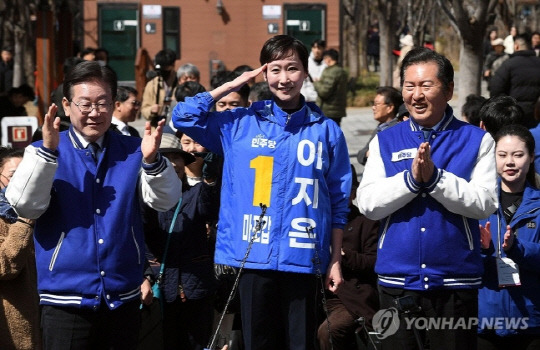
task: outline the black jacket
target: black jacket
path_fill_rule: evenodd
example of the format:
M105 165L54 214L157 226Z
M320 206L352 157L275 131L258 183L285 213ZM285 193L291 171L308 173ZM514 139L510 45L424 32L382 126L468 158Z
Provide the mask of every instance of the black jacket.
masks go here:
M200 299L213 294L215 290L215 282L213 268L213 261L208 241L206 223L217 218L219 203L219 186L210 186L202 182L192 186L184 185L180 211L174 226L166 259L163 286L166 301L171 302L176 299L179 283L183 288L187 299ZM176 206L166 212L158 212L145 206L144 219L145 241L150 251L157 259L161 263L169 229Z
M502 95L508 95L514 97L522 108L529 128L535 127L537 123L534 118L534 106L540 95L540 57L536 57L534 51L530 50L525 50L521 51L516 51L510 58L503 63L492 78L490 84L490 93L491 97Z

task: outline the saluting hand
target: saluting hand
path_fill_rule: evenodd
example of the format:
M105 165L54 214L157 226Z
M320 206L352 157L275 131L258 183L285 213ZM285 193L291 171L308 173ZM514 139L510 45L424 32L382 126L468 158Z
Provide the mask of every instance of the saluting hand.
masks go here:
M238 91L244 85L250 81L250 80L255 78L268 68L266 63L260 67L251 71L244 72L239 76L233 80L229 82L227 82L211 91L209 92L214 100L217 101L232 92Z

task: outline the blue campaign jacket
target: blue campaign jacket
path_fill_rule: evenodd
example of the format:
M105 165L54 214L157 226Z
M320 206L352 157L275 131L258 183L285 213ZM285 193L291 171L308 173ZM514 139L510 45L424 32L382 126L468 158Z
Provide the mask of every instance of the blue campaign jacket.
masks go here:
M487 219L481 222L484 226L487 220L491 222L492 245L484 257L485 272L484 277L484 286L479 292L479 321L485 320L485 325L479 324L479 332L483 333L488 328L491 320L498 318L515 319L516 327L504 327L495 330L496 334L503 336L522 333L529 333L540 334L540 190L534 188L527 184L522 201L510 223L507 224L501 208ZM519 267L521 286L499 288L498 283L498 278L496 266L497 246L500 246L501 256L511 258ZM502 241L508 224L510 225L516 236L514 243L510 250L506 252L502 249ZM523 318L528 318L525 328Z
M279 270L286 272L315 273L318 267L324 273L330 258L330 241L332 228L343 228L347 220L348 202L351 186L351 178L349 156L343 133L335 122L323 116L319 108L311 103L306 104L298 111L290 115L283 111L272 101L258 101L248 108L239 108L219 113L208 112L214 103L210 93L201 93L176 106L173 113L173 121L175 126L214 152L224 155L223 181L215 258L216 263L239 266L246 252L253 228L261 212L260 202L268 206L264 220L265 224L247 259L246 268ZM321 266L315 266L312 262L316 247L321 259ZM307 236L306 229L309 225L313 227L317 240Z
M483 269L479 243L478 218L488 216L495 208L495 177L492 138L484 139L485 131L458 120L452 114L452 109L448 106L438 130L430 133L431 158L436 166L432 179L422 186L414 181L410 171L417 149L424 140L423 132L412 119L380 132L370 146L371 152L358 196L361 209L370 219L382 219L375 271L379 276L379 284L389 287L416 290L480 288ZM475 169L481 158L487 173ZM372 169L379 174L373 178L371 169L375 164L385 170ZM384 214L372 215L377 210L384 210ZM492 183L493 190L481 188ZM488 144L482 151L481 142ZM399 198L390 199L399 192ZM372 149L378 143L378 149ZM483 179L487 183L478 183ZM490 158L484 159L488 153ZM474 176L478 178L471 182Z
M53 183L50 204L46 212L37 219L35 227L35 246L38 275L38 289L41 304L57 305L84 308L98 308L103 301L113 310L125 302L139 298L144 266L144 241L137 183L142 160L140 139L107 132L103 153L97 167L88 150L74 147L68 131L60 133L60 143L57 149L60 159ZM43 143L39 141L33 145L39 148Z

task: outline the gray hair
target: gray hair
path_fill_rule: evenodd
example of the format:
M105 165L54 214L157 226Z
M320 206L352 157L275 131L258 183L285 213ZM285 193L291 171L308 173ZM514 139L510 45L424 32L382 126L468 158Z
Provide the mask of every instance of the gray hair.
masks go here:
M196 65L189 63L187 63L183 65L177 70L177 77L178 79L185 75L192 75L198 78L200 78L200 72Z

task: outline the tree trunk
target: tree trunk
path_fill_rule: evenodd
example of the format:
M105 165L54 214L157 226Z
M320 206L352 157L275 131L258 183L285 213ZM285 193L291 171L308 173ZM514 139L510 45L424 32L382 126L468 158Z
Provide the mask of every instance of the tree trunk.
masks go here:
M394 66L394 58L392 54L392 50L394 46L394 32L392 28L390 28L389 24L384 21L379 21L380 52L380 86L392 86L392 78Z
M482 63L482 37L478 37L480 38L479 42L467 44L462 40L460 47L459 66L459 75L457 83L457 92L455 88L454 92L457 93L459 110L464 105L467 96L471 94L480 94L481 89ZM455 111L455 115L460 117L459 111Z
M377 11L379 22L380 50L380 86L392 86L392 78L394 66L394 58L392 54L396 39L395 33L398 26L397 13L398 0L378 0Z
M349 77L357 78L359 75L359 56L361 44L358 39L359 15L359 9L358 0L342 0L343 24L342 41L344 45L342 49L342 63L344 67L348 68L349 73Z
M24 63L24 40L25 32L16 27L15 33L14 35L15 39L14 44L14 54L13 59L14 63L13 70L13 87L18 87L25 82L24 75L24 69L23 71Z

